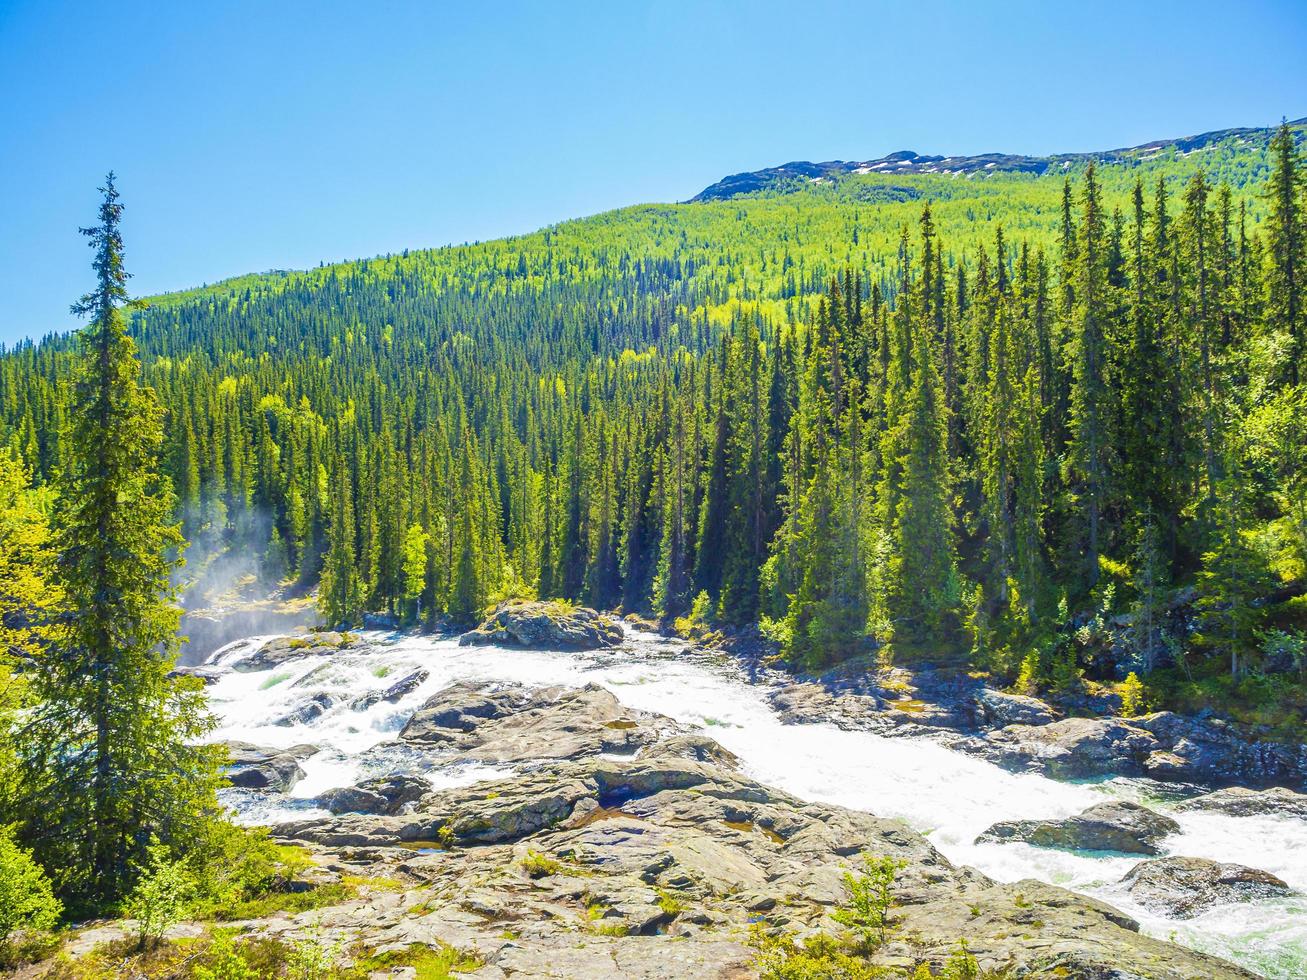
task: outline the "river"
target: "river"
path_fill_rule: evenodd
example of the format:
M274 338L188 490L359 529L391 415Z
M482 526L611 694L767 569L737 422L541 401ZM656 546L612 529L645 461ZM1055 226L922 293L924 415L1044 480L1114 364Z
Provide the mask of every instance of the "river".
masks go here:
M226 789L224 796L245 823L267 823L324 814L312 799L326 789L416 765L440 788L507 776L511 769L435 758L392 742L407 718L432 694L453 681L491 681L536 685L599 683L629 707L663 714L706 733L741 758L748 775L805 799L828 802L905 820L955 863L970 865L999 880L1039 879L1102 899L1139 920L1145 932L1221 956L1272 978L1307 978L1307 821L1282 816L1242 817L1173 810L1174 794L1163 783L1121 778L1089 783L1062 783L1034 774L1014 774L922 739L891 738L824 725L782 725L742 668L731 658L684 653L684 644L637 632L620 651L568 653L457 646L456 640L368 633L372 648L291 662L279 670L251 673L225 671L207 690L220 727L215 737L277 747L309 742L322 750L302 764L307 776L286 797ZM1147 804L1179 821L1183 832L1165 840L1166 853L1246 864L1278 875L1300 893L1287 898L1220 906L1190 921L1162 918L1138 906L1116 884L1138 859L1116 855L1076 853L1018 844L974 844L975 837L997 820L1068 816L1107 798L1123 798ZM422 667L431 676L398 704L380 703L360 713L341 703L307 725L283 727L272 723L309 695L321 692L346 701ZM241 657L260 637L223 647L210 662L221 667Z

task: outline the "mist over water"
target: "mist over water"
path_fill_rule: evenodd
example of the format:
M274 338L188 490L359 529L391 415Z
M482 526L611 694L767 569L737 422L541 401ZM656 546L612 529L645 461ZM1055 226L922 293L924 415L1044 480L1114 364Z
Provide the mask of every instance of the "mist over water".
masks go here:
M749 775L804 799L828 802L902 819L929 838L953 863L971 865L1004 882L1035 878L1100 898L1139 920L1145 932L1230 959L1258 972L1285 980L1307 976L1307 896L1221 906L1191 920L1170 920L1140 908L1115 884L1139 859L1037 848L1026 844L974 844L975 837L997 820L1068 816L1111 797L1143 802L1179 821L1182 832L1164 842L1165 853L1244 864L1276 874L1299 892L1307 891L1307 821L1284 817L1245 817L1174 811L1174 789L1151 781L1121 778L1078 785L1031 774L1014 774L928 741L837 730L833 725L782 725L767 704L764 688L749 685L745 672L728 659L682 653L684 645L637 632L620 652L568 653L459 646L452 640L368 634L374 649L294 661L278 671L226 674L208 690L221 726L215 737L283 747L309 742L322 750L301 764L307 775L286 798L227 789L227 800L247 823L267 823L326 813L312 799L327 789L396 770L421 771L438 788L505 777L511 769L477 764L393 743L406 720L431 694L456 681L578 686L598 682L629 707L662 713L709 735L740 757ZM347 702L422 667L430 673L425 683L395 704L382 702L357 712ZM332 695L339 703L308 725L279 726L273 723L316 692ZM252 650L258 637L219 650L212 662L229 664Z

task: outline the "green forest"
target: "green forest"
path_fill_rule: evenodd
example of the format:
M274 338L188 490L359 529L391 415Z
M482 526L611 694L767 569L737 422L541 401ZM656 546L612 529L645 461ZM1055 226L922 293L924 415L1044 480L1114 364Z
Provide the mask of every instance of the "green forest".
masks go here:
M856 655L964 657L1006 679L1046 680L1075 668L1075 628L1123 615L1133 624L1120 665L1143 677L1164 664L1193 676L1301 673L1307 501L1298 413L1302 398L1304 187L1299 133L1286 125L1271 139L1231 138L1193 152L1161 151L1127 165L1077 167L1055 174L861 176L707 204L635 207L557 226L523 237L241 279L156 299L129 314L147 385L163 409L161 461L196 571L207 557L235 548L262 554L265 578L318 586L325 620L350 625L371 609L417 624L472 621L496 598L525 593L732 628L760 627L794 664L814 670ZM76 357L73 338L55 337L9 351L0 363L0 436L43 494L71 467L67 390Z
M140 880L158 880L153 840L206 839L209 852L243 850L212 801L219 759L194 745L209 725L198 688L170 677L181 590L225 553L256 554L265 588L316 589L323 622L348 627L377 612L415 629L470 623L508 596L551 597L663 620L681 629L766 640L793 669L930 660L960 663L1025 691L1074 687L1084 675L1122 686L1126 710L1214 703L1292 734L1300 728L1307 670L1307 178L1299 130L1287 125L1261 139L1233 137L1196 151L1165 150L1127 164L1070 166L1055 174L854 176L715 202L628 208L514 238L241 279L131 304L113 182L91 237L98 287L77 305L92 323L81 334L22 344L0 356L0 555L7 681L0 694L10 737L0 744L0 817L51 873L62 899L82 911L116 907ZM257 851L265 878L277 861L265 840Z

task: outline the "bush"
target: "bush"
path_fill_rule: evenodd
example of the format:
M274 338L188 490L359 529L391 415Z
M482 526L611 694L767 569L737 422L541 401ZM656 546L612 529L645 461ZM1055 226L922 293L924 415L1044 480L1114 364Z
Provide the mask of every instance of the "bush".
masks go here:
M1132 718L1144 713L1146 707L1144 686L1135 672L1131 671L1120 685L1119 692L1122 701L1121 716L1127 718Z
M562 869L562 865L557 861L535 850L528 850L527 854L521 859L520 864L527 875L533 879L549 876L559 873Z
M171 858L167 847L154 838L147 851L148 861L123 909L125 916L137 920L138 950L144 950L160 941L168 929L184 919L195 892L195 880L185 861Z
M0 946L6 946L12 936L19 932L44 932L53 928L62 913L62 905L54 895L50 882L44 871L33 859L30 852L17 845L12 827L0 827Z
M864 853L862 857L865 871L858 875L846 870L843 876L848 902L833 913L834 920L848 928L855 934L854 949L864 953L872 951L885 943L891 926L891 911L894 906L893 887L896 875L905 864L890 857L877 857Z
M190 857L195 889L195 913L201 917L217 917L239 905L287 890L294 879L313 863L302 849L273 843L265 828L244 828L222 819L212 823L202 845L196 847Z

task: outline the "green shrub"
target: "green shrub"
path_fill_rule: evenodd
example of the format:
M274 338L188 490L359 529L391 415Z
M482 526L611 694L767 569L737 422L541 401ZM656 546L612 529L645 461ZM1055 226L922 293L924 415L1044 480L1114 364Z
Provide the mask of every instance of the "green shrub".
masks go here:
M195 880L185 860L171 858L169 849L154 838L148 848L148 864L143 868L133 891L122 908L126 917L136 919L137 945L139 950L144 950L160 941L168 929L184 919L195 892Z
M312 862L301 848L276 844L269 837L266 828L243 828L223 819L212 823L202 845L192 851L190 863L195 885L193 913L196 917L228 919L247 917L246 913L258 914L257 907L266 903L269 896L299 897L288 894L289 886Z
M854 935L853 948L859 952L868 953L884 944L891 928L891 912L894 906L893 885L898 872L905 864L888 856L876 857L864 852L862 859L865 870L858 875L848 870L842 875L849 902L832 913L834 920L849 929Z
M8 947L12 936L20 932L46 932L54 927L62 912L62 905L54 895L50 882L44 871L33 859L30 852L17 845L12 827L0 827L0 947Z
M1136 717L1145 712L1145 693L1144 686L1135 672L1131 671L1120 685L1118 692L1122 698L1121 716L1127 718Z
M563 867L560 862L532 849L527 852L526 856L521 859L520 864L527 875L533 879L554 875L562 871Z

